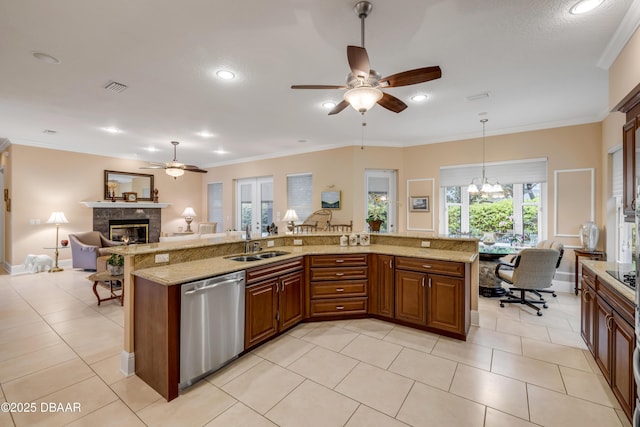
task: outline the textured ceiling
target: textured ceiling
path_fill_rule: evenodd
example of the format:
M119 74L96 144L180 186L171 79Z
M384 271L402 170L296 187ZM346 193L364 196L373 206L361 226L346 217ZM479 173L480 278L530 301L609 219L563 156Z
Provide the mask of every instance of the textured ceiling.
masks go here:
M351 108L331 117L320 105L326 100L341 101L343 90L290 90L292 84L344 84L347 73L346 45L360 45L360 22L352 10L355 0L223 0L126 0L94 1L0 0L0 136L14 143L153 161L169 161L173 156L171 140L180 141L177 160L200 167L362 143L362 116ZM575 0L373 0L373 12L366 22L366 46L373 68L384 75L425 66L440 65L444 77L438 80L408 87L384 89L410 106L399 115L377 106L366 114L365 145L405 146L481 136L480 113L487 113L487 135L601 121L608 112L607 64L601 65L608 45L627 14L640 0L607 0L601 8L579 17L568 13ZM45 52L62 60L57 66L33 59L32 52ZM224 67L238 74L233 82L216 79L214 72ZM128 90L117 94L103 88L111 79L128 85ZM416 93L428 94L429 100L418 105L409 98ZM487 92L490 97L470 102L466 97ZM111 135L100 129L111 125L124 131ZM215 135L206 139L196 134L204 130ZM56 130L56 134L44 134L45 129Z

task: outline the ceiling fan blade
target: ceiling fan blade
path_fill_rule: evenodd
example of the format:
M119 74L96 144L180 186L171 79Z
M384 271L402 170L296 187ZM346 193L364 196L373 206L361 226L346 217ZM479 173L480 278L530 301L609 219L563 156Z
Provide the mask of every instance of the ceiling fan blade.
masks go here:
M380 84L386 83L386 87L396 87L416 84L434 80L440 78L442 74L439 66L434 66L430 67L426 67L402 72L380 79Z
M187 171L193 172L206 173L207 173L207 171L202 169L197 166L193 165L184 165L183 169Z
M338 104L327 114L332 115L339 113L340 112L350 105L347 101L344 100Z
M163 164L161 165L152 165L145 167L140 167L140 169L165 169L165 165Z
M354 77L359 77L363 79L368 79L370 72L370 64L368 55L365 48L357 46L347 46L347 54L348 62Z
M293 85L292 84L291 89L345 89L346 87L347 86L327 85Z
M393 96L383 92L383 96L377 103L381 106L393 112L398 113L402 111L408 107L404 102L397 98Z

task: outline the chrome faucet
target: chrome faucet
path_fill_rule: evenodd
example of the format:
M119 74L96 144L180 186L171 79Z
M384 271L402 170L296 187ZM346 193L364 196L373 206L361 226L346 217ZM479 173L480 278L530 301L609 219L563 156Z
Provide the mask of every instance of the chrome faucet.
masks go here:
M250 246L251 240L251 236L250 225L247 225L245 231L245 253L249 253L251 249L251 244Z

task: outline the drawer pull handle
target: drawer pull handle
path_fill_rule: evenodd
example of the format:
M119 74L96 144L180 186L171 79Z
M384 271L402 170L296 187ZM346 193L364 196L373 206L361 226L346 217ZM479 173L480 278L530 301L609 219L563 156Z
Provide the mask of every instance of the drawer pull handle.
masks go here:
M336 310L343 310L344 308L344 306L336 306Z
M422 282L421 280L422 284L421 282L423 289L425 286L425 277L422 277Z
M433 287L432 286L432 279L433 278L429 277L429 288Z
M336 292L343 292L344 290L344 288L336 288Z
M344 273L336 273L336 276L344 276Z
M427 264L422 265L423 268L427 268L428 269L432 268L432 266Z
M344 263L344 260L342 259L336 259L335 262L338 263Z

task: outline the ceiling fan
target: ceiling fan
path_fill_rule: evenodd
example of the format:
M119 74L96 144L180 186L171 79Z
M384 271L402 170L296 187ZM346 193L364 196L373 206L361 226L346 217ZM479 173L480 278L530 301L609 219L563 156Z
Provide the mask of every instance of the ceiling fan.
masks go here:
M368 1L360 1L354 6L354 11L361 21L361 46L347 46L347 58L351 71L347 78L346 86L322 85L292 85L291 89L349 89L345 92L343 101L338 104L330 111L329 115L337 114L350 105L362 114L372 108L376 103L389 110L398 113L408 108L404 102L388 93L382 92L381 88L390 88L411 85L426 82L440 78L442 74L439 66L425 67L402 72L382 78L378 72L370 68L369 57L364 46L365 20L372 10L372 4Z
M174 156L171 162L162 163L154 162L150 162L151 166L145 167L140 168L143 169L164 169L166 174L175 178L183 175L185 171L204 173L207 173L207 171L193 165L186 165L182 163L176 161L176 149L179 142L175 141L171 141L171 143L174 147Z

